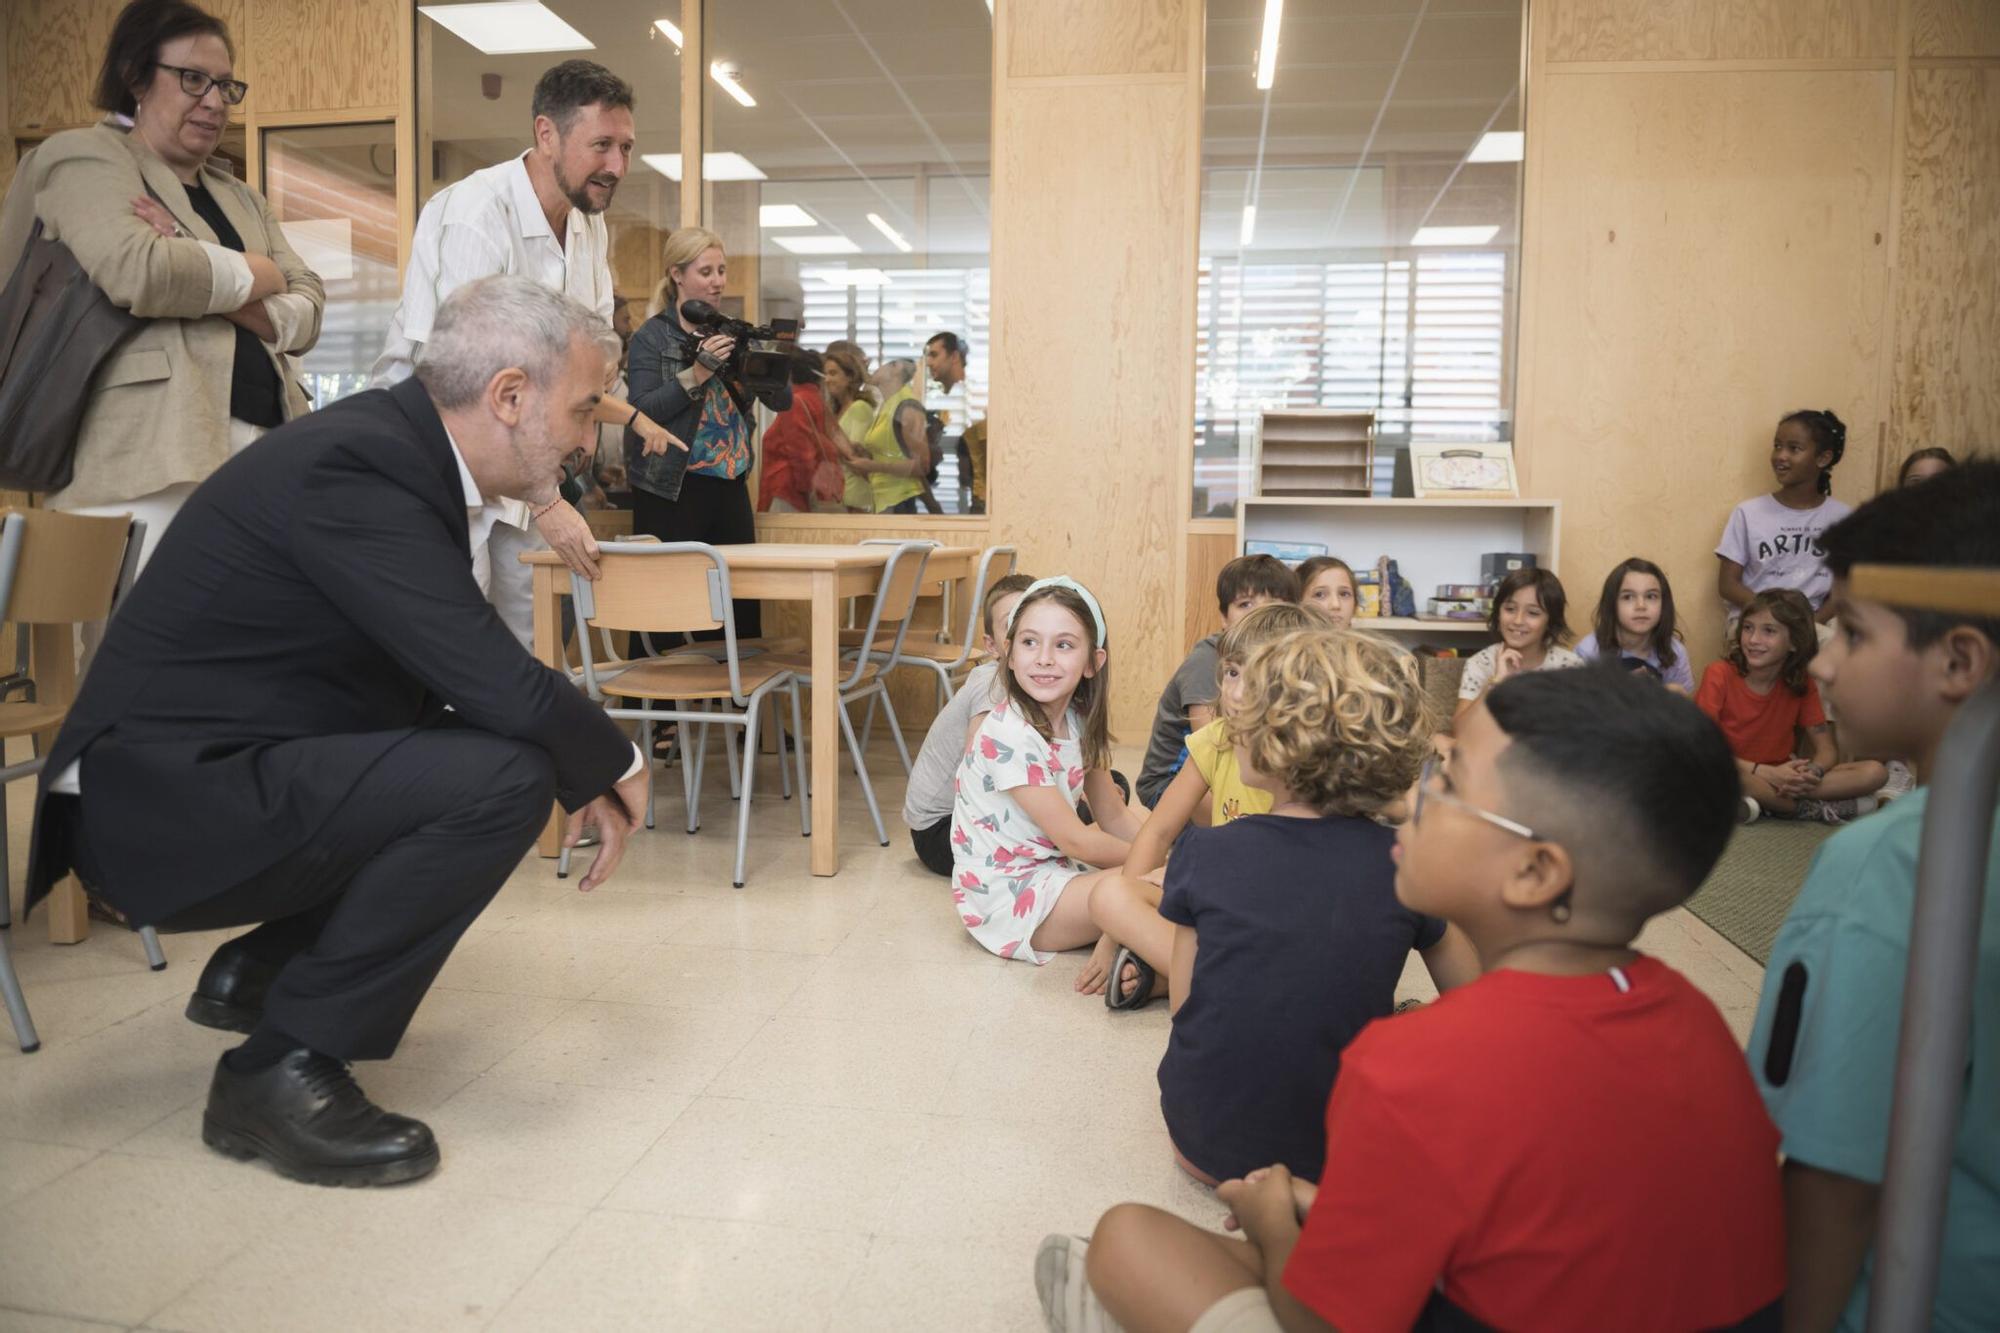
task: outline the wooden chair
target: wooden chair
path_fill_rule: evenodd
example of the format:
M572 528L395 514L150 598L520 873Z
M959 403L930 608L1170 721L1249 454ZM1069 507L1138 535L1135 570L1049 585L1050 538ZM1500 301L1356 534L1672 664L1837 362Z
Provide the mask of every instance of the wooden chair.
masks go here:
M708 544L647 542L601 543L598 579L573 581L584 687L594 700L604 701L608 693L642 701L641 708L607 707L609 716L641 722L640 747L648 758L649 786L646 825L654 826L651 748L653 724L664 720L679 723L683 741L682 767L689 834L698 832L700 786L709 726L744 729L740 775L734 742L724 746L740 798L733 886L743 886L759 717L763 704L781 689L789 691L794 735L803 736L798 683L789 663L770 653L744 661L735 636L728 569L718 550ZM701 651L638 659L600 660L593 631L685 633L719 629L724 636L720 661ZM806 790L805 748L801 742L795 752L800 792ZM810 834L809 802L800 799L801 833ZM568 850L561 852L558 876L567 875ZM693 746L686 741L692 731L700 737Z
M79 627L106 620L136 573L137 555L143 547L144 525L125 518L80 517L44 510L10 509L0 521L0 618L14 625L27 645L27 697L18 701L0 701L0 743L23 735L33 739L36 754L18 763L0 766L0 786L41 772L45 762L40 750L53 739L74 701L79 673L76 644ZM7 948L5 934L0 934L0 991L24 1053L40 1048ZM5 820L0 818L0 932L11 924ZM150 965L156 972L167 965L153 928L138 931Z
M901 662L901 651L918 598L924 589L923 571L935 542L913 541L899 543L885 564L870 610L863 643L887 642L887 649L854 655L839 685L839 721L880 845L889 844L866 768L865 756L849 711L852 705L866 698L872 711L878 701L886 715L906 774L912 763L885 684L888 673ZM779 654L774 660L794 672L798 685L810 686L812 680L810 658ZM798 732L801 774L805 771L806 736Z

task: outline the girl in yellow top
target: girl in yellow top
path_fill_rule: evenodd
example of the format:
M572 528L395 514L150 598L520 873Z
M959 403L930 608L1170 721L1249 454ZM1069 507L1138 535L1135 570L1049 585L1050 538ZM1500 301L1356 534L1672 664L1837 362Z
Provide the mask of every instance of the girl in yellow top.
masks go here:
M881 405L860 441L862 455L851 464L856 471L866 475L873 489L874 512L916 513L930 461L922 405L914 383L914 364L906 360L885 361L870 380L881 396Z
M1189 761L1176 773L1136 836L1119 877L1101 886L1112 895L1104 909L1104 919L1130 925L1130 914L1139 909L1156 916L1167 853L1190 821L1213 827L1247 815L1270 813L1273 806L1272 792L1243 783L1234 748L1224 732L1224 720L1240 706L1240 679L1243 665L1255 648L1301 630L1335 628L1328 617L1316 609L1289 602L1275 602L1250 611L1227 630L1218 644L1218 718L1188 736ZM1097 922L1106 933L1076 984L1084 994L1105 991L1118 945L1113 928ZM1118 988L1107 991L1107 1003L1116 1008L1124 1007ZM1093 921L1099 910L1093 898Z

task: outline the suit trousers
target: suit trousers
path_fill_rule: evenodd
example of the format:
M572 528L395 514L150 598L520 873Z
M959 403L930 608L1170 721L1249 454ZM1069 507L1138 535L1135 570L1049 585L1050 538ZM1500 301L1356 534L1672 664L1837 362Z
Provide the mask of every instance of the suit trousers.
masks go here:
M349 793L308 843L252 878L156 924L163 931L210 930L258 923L233 944L281 970L268 992L263 1023L322 1053L344 1060L383 1059L392 1054L429 987L460 937L516 869L549 816L555 793L554 767L545 750L457 724L417 731L388 752ZM79 870L95 883L87 838L78 842ZM117 885L105 885L111 902L122 900Z

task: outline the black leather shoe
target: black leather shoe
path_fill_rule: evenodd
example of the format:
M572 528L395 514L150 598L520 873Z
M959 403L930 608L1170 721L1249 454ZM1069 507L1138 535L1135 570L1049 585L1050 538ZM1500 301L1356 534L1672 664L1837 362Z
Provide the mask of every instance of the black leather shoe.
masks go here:
M431 1129L417 1120L383 1111L366 1097L342 1062L300 1047L269 1068L255 1073L237 1073L218 1061L203 1122L203 1141L212 1148L239 1161L263 1157L279 1174L307 1183L356 1187L394 1184L422 1178L436 1169L441 1155Z
M233 940L220 946L207 962L184 1014L195 1023L212 1028L246 1034L252 1032L261 1020L267 991L282 967L254 958Z

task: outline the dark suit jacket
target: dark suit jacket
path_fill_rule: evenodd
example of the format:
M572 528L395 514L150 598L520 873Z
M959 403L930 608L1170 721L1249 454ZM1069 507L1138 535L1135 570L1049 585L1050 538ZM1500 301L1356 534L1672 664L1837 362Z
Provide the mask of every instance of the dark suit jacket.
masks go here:
M455 710L457 722L539 746L551 756L560 802L571 810L610 789L629 766L633 748L599 706L522 649L482 596L471 574L464 489L444 426L423 387L413 379L390 390L364 392L274 430L223 466L189 498L111 623L43 772L28 888L31 906L73 865L72 839L87 825L101 894L142 924L164 920L299 852L372 764L392 759L395 745ZM80 755L82 799L48 795L47 785Z

